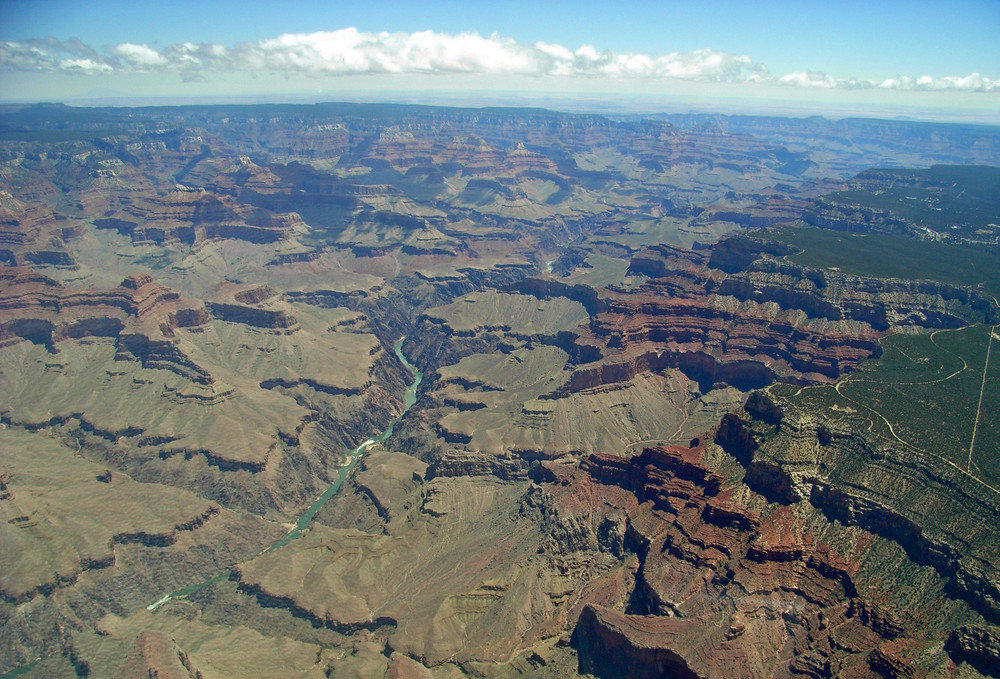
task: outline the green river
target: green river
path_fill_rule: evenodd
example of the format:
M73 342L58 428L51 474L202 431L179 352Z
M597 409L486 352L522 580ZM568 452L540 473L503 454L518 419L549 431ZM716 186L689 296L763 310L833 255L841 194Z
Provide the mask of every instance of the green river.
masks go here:
M338 477L327 489L299 518L290 532L260 553L266 553L282 547L298 537L308 528L318 511L335 495L350 472L356 465L362 454L368 447L385 440L391 436L396 425L416 401L418 388L423 378L422 372L409 362L401 351L405 335L395 343L394 350L398 358L413 376L413 381L407 389L403 412L392 421L384 431L376 437L367 440L350 452L345 463L338 469ZM227 570L197 584L168 593L160 599L147 606L147 610L154 610L171 599L187 596L215 583L230 577L231 571ZM0 675L0 679L11 679L30 671L46 658L39 658L34 661Z
M406 391L403 412L392 421L384 431L376 437L368 439L347 455L347 461L338 469L338 477L316 501L312 503L298 519L289 533L265 549L262 553L270 552L282 547L298 537L308 528L318 511L335 495L350 472L355 467L363 452L369 447L385 440L391 436L396 425L416 401L418 388L422 380L423 374L409 362L401 351L405 335L395 343L394 350L398 358L410 372L414 379ZM148 606L148 610L154 610L171 599L189 595L203 588L227 578L231 575L231 571L224 571L203 582L171 592Z

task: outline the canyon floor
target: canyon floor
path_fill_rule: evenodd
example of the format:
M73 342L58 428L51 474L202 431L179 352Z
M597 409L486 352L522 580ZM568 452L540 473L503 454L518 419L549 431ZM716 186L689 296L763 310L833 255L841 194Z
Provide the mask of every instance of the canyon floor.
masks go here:
M707 115L618 118L522 109L325 104L92 109L48 105L3 107L0 118L0 677L548 677L584 675L603 677L967 677L1000 675L1000 498L1000 128L895 121L799 119Z

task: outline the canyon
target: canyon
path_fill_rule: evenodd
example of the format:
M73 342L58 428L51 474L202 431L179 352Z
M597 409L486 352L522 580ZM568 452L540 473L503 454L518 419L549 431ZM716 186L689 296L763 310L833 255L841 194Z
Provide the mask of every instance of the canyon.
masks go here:
M1000 129L888 121L689 116L608 117L523 109L320 104L122 108L6 106L0 115L0 676L603 677L996 676L1000 643L1000 419L1000 371L990 351L1000 323L993 208L984 196L1000 162ZM969 217L938 238L935 207ZM899 263L927 253L934 263L899 276ZM410 366L424 375L409 398Z

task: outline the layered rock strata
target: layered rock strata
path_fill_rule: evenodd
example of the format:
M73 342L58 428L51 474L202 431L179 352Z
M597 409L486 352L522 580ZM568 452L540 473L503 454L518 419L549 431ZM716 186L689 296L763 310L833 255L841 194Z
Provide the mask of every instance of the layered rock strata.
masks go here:
M940 672L960 661L985 668L989 634L959 630L950 637L947 653L942 647L949 620L977 620L979 605L949 585L946 619L914 615L906 608L922 598L935 598L949 575L924 565L927 559L905 543L904 535L860 520L842 523L815 497L803 506L769 503L741 483L732 459L709 441L690 448L673 446L649 448L627 461L614 455L592 455L583 462L584 478L551 464L544 465L549 478L558 486L587 487L587 478L597 483L592 506L606 505L596 535L604 549L634 551L641 558L632 595L625 609L589 604L581 609L574 635L581 671L603 676L759 677L764 676L922 676L933 664ZM880 573L889 568L920 574L912 584L887 588ZM739 438L719 430L728 447Z

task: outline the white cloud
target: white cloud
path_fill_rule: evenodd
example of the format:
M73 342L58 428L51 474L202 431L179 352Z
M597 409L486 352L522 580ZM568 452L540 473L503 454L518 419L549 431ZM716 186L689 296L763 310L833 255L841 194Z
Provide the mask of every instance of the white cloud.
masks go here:
M837 80L827 74L815 72L795 72L780 77L777 81L779 84L803 87L825 88L828 89L838 87L839 84Z
M238 66L261 70L294 71L329 75L376 73L506 73L538 75L544 72L543 62L551 60L550 55L512 40L495 36L484 38L475 33L445 34L426 31L409 34L397 33L363 33L350 28L337 31L305 34L286 34L254 44L243 44L234 51L234 60Z
M886 79L878 83L877 86L884 89L916 91L976 91L981 92L1000 91L1000 80L983 77L978 73L973 73L967 76L948 76L937 78L925 75L915 79L907 76L898 76Z
M71 73L75 72L89 75L114 73L114 69L108 64L93 60L89 58L83 59L65 59L60 61L58 65L59 70Z
M78 60L89 60L94 64L105 63L99 56L97 52L76 39L60 41L50 37L22 42L0 42L0 67L9 70L42 71L51 71L65 69L78 69Z
M159 66L164 66L168 64L168 60L161 55L155 50L144 44L123 43L113 47L113 53L133 67L140 69Z
M485 37L475 33L450 34L427 31L412 33L366 33L350 27L342 30L291 34L228 46L209 43L177 43L158 50L144 44L122 43L99 52L76 40L62 41L47 39L0 43L0 69L19 71L57 71L92 75L123 72L178 72L185 81L200 80L209 72L256 72L326 76L377 74L452 74L461 73L627 79L634 78L739 84L772 84L811 89L880 89L926 91L1000 91L1000 81L974 73L967 76L923 77L898 76L876 80L839 79L822 72L801 71L771 76L766 66L746 56L709 49L661 54L600 50L589 44L574 49L547 42L523 43L495 34Z
M598 52L593 46L585 45L572 54L572 61L560 55L555 65L545 74L568 74L589 76L662 78L684 80L722 82L745 82L766 72L766 67L755 63L747 56L739 56L707 49L684 53L671 53L664 55L651 55L631 52L617 53L609 51Z
M534 43L534 47L542 54L559 61L573 61L574 53L564 46L539 41Z
M996 89L1000 91L1000 80L986 78L977 73L973 73L967 76L961 77L949 76L935 79L925 76L917 80L918 89L972 90L987 91Z

